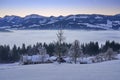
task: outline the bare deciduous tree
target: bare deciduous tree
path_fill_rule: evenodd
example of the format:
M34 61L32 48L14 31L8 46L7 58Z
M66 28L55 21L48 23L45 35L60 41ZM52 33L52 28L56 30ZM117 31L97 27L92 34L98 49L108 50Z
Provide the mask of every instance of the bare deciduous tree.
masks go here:
M58 62L61 63L60 59L61 61L62 48L62 43L64 42L65 38L63 35L64 34L62 30L63 29L60 29L57 34L57 38L58 40L57 41L58 45L56 49L58 50L56 50L58 53L57 52L58 56Z
M115 57L115 53L112 48L108 48L108 50L106 52L106 58L107 60L111 60Z
M39 53L40 56L41 54L41 58L42 64L44 62L46 54L47 54L47 52L45 48L45 47L40 46L38 47Z
M71 47L70 46L69 54L71 58L72 56L72 59L75 63L76 65L77 59L78 58L81 56L82 58L83 54L81 50L80 45L80 44L78 40L75 40Z

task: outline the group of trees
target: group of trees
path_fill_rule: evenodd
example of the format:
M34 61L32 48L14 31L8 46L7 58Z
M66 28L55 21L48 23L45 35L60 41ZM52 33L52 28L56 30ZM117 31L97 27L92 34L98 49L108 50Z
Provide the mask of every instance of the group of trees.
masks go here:
M120 44L113 41L112 42L108 41L106 41L106 43L100 47L99 46L97 42L92 42L84 44L81 44L81 46L78 40L75 40L73 44L63 43L65 42L61 43L57 43L59 42L47 44L45 43L41 44L43 43L38 43L34 45L31 45L27 46L24 44L23 43L22 47L17 47L15 44L11 49L9 45L0 45L0 62L12 62L19 61L21 55L25 55L25 54L29 55L33 55L39 53L39 49L37 49L41 46L43 46L46 50L47 54L49 54L51 56L58 56L59 58L63 56L75 56L74 59L75 63L76 62L76 58L78 57L82 57L84 55L82 54L91 56L94 55L98 55L100 53L104 53L109 49L107 48L111 48L114 51L119 52L120 50Z
M10 47L7 45L2 46L4 45L0 45L0 62L7 62L18 61L20 56L19 53L19 48L15 47L17 46L15 44L14 46L11 50Z

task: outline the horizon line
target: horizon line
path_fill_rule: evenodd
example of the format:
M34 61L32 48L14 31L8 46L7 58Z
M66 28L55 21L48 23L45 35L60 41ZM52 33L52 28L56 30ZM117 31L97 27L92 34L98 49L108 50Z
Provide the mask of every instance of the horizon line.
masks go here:
M14 15L10 14L12 15L7 14L3 16L0 16L0 18L4 18L6 16L14 16L25 17L29 15L37 15L47 17L51 17L52 16L56 17L63 16L76 15L101 15L112 16L120 14L120 13L112 14L108 14L96 13L84 13L72 14L60 15L55 15L57 16L53 15L48 15L50 16L45 15L47 16L35 13L30 13L32 14L23 15L25 16L16 15L12 14Z

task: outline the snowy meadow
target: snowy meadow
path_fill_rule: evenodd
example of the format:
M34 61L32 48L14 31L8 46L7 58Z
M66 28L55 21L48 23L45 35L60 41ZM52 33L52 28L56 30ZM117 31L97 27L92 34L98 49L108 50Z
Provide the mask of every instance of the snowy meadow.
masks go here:
M57 41L57 37L56 35L58 31L59 30L10 30L13 32L0 32L0 44L2 45L6 44L7 45L13 46L15 43L17 46L21 46L24 42L27 45L32 45L37 43L38 42L45 43L43 42L50 43L56 41ZM98 42L100 43L98 44L102 44L105 43L106 40L114 41L113 40L116 42L120 42L120 31L92 31L76 30L62 30L64 31L64 35L66 39L65 38L65 42L70 43L71 43L75 40L79 40L81 44L82 43L87 43L91 41Z
M0 65L0 80L119 80L120 78L119 73L120 75L120 70L119 65L120 67L120 61L118 60L114 60L116 61L109 61L101 63L89 64L55 64L57 63L51 64L44 64L28 65L22 65L14 64Z

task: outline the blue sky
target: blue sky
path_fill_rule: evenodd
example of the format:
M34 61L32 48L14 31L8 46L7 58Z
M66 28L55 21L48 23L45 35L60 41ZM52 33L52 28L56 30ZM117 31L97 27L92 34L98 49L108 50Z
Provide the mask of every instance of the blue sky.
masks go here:
M57 16L61 15L78 14L99 14L112 15L120 13L120 0L0 0L0 17L2 17L6 15L14 15L23 16L31 14L37 14L45 16L52 16L50 15Z

